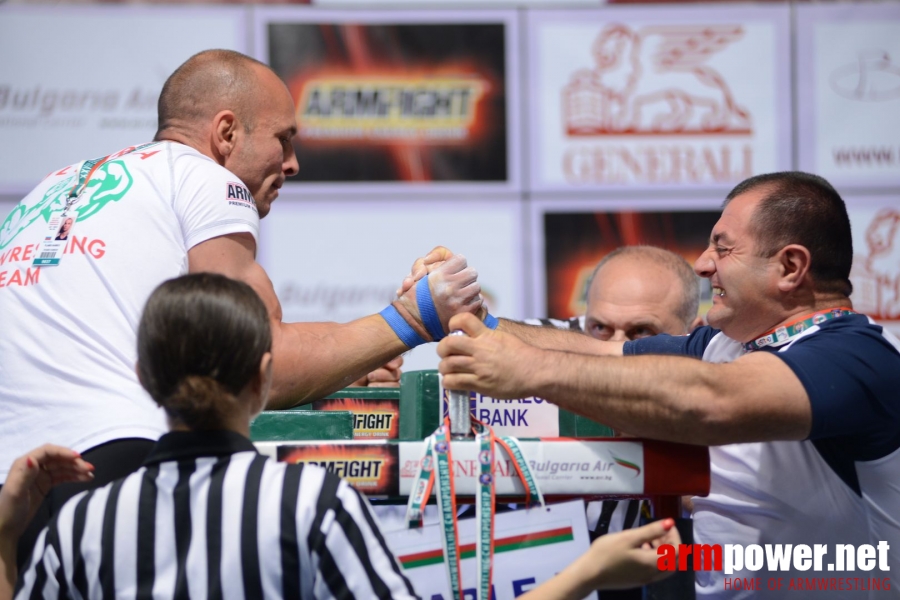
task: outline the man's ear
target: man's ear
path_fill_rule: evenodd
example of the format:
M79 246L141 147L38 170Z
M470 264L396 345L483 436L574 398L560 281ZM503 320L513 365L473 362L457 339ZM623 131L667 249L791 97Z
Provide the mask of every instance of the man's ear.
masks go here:
M781 249L777 255L779 270L779 274L778 289L783 292L788 292L792 291L801 285L808 275L811 264L811 256L809 250L804 246L797 244L790 244Z
M213 138L212 143L219 155L226 158L233 153L236 143L240 128L238 120L234 112L230 110L222 110L213 117L213 123L212 134Z

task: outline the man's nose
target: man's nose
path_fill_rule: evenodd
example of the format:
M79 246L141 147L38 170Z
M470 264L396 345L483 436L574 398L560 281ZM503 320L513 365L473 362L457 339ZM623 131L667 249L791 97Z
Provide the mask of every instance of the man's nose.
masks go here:
M715 263L711 258L709 253L713 250L711 249L706 249L696 260L694 266L694 271L699 277L710 278L715 271Z
M627 341L631 341L626 335L625 331L620 329L615 329L613 335L609 339L609 341L622 342Z
M299 172L299 163L295 153L292 147L290 148L289 153L285 162L284 163L283 168L284 174L288 177L295 175Z

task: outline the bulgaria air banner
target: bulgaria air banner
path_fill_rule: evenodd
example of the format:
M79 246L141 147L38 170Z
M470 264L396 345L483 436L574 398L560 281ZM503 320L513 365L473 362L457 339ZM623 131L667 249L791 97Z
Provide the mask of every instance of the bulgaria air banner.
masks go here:
M247 9L203 6L130 7L90 6L13 6L3 6L0 18L0 127L3 159L0 163L0 192L21 197L51 171L80 161L100 157L127 146L151 141L157 129L157 100L165 79L190 56L205 49L220 48L245 51ZM7 212L0 210L0 220Z
M530 510L518 510L497 515L495 524L492 599L499 600L513 599L551 578L588 549L589 543L583 501L574 501ZM398 559L419 595L430 600L448 600L452 598L445 565L439 524L436 520L419 529L395 531L385 534L386 542ZM459 532L461 544L461 563L464 597L474 597L477 573L475 555L476 519L459 520ZM596 598L596 594L591 594L588 598Z
M531 186L535 191L598 190L610 187L729 187L754 174L791 168L789 7L761 7L674 8L645 6L639 9L610 8L575 11L534 10L528 12L530 125L531 129Z
M299 8L257 10L257 52L287 84L295 101L298 132L293 141L300 168L289 181L334 189L342 185L370 184L369 189L410 189L406 183L444 187L448 184L465 184L493 191L513 191L518 188L517 161L518 129L509 90L516 90L516 16L514 11L412 11L344 12Z

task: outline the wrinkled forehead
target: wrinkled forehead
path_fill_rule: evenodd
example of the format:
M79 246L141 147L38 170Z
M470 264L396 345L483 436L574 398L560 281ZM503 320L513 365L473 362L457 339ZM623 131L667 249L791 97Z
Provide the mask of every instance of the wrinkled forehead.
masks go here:
M615 258L601 268L594 280L588 294L587 302L589 307L599 307L604 304L624 306L643 305L658 305L667 309L677 304L680 297L681 284L677 274L645 257L622 256Z
M755 189L739 195L727 202L719 219L713 227L710 236L710 243L735 243L741 240L747 242L753 240L753 221L756 209L760 201L765 195L765 190Z

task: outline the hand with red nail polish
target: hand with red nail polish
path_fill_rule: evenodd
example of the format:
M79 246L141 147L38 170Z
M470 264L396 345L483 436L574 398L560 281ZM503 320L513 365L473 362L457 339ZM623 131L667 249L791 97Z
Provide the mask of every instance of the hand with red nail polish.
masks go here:
M663 544L672 544L677 548L681 541L673 519L664 519L641 527L601 536L593 542L588 551L553 578L519 598L523 600L574 600L583 598L595 590L625 589L646 585L671 575L674 571L660 571L657 566L658 562L657 548Z
M78 452L58 446L47 444L27 453L13 462L6 480L0 491L0 599L11 597L16 577L16 547L20 536L52 487L60 483L88 481L93 478L93 466L82 459Z

